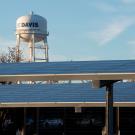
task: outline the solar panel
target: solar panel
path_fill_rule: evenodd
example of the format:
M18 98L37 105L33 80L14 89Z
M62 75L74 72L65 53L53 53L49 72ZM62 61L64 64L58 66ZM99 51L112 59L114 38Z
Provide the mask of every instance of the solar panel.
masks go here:
M0 66L0 75L11 75L16 74L14 75L21 74L64 74L81 73L108 73L131 72L135 72L135 60L112 60L108 61L80 61L62 62L47 62L29 63L1 63Z
M81 61L61 62L53 62L25 63L4 63L0 64L0 81L6 81L29 80L33 81L54 80L114 80L131 79L135 79L135 60L112 60L108 61Z
M76 84L55 84L49 85L51 84L42 85L38 84L30 85L23 84L17 85L1 85L0 88L0 107L3 103L7 104L14 103L20 104L18 103L25 103L30 104L30 102L34 102L53 103L51 102L60 103L75 103L73 102L80 103L88 103L90 104L95 103L100 104L101 102L105 102L105 88L99 89L94 89L92 88L90 83L86 83L78 84L74 83ZM133 102L135 107L135 83L132 82L128 83L130 82L127 83L118 83L114 84L114 102L118 102L120 106L120 104L125 104L122 106L126 106L125 102L126 103Z

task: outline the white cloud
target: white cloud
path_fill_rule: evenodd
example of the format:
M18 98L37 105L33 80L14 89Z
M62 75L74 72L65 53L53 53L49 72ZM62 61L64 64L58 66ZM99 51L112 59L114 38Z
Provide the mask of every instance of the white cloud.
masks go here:
M108 43L117 37L123 32L130 26L135 22L135 20L132 18L123 18L125 19L121 19L117 21L110 23L100 31L93 32L89 32L89 37L94 39L99 45L104 45Z

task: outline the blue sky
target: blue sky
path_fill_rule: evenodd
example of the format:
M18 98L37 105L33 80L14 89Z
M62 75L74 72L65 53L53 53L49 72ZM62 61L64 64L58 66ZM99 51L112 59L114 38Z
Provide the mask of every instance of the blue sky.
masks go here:
M34 13L38 14L46 18L48 22L48 30L50 34L48 38L49 49L49 53L50 61L57 61L84 60L98 60L121 59L135 59L135 0L28 0L1 0L0 9L0 14L1 18L0 23L0 42L1 50L3 50L9 46L15 46L16 39L15 32L15 27L16 19L21 16L29 14L30 11L34 11Z

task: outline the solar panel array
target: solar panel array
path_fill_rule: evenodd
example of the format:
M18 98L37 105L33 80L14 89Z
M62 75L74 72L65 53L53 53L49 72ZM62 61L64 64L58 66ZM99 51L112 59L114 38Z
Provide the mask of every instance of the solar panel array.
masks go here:
M105 88L95 89L93 89L90 83L77 83L73 84L45 84L47 85L41 84L37 84L29 85L25 84L15 85L17 84L11 85L1 85L0 88L0 103L21 102L66 102L105 102ZM133 82L127 83L118 83L114 84L114 101L117 102L135 102L135 83Z
M47 62L37 63L4 63L0 64L0 75L9 75L28 74L64 74L83 73L121 73L125 72L127 73L131 72L135 72L135 60L111 60L107 61L80 61L62 62L51 62L45 63Z

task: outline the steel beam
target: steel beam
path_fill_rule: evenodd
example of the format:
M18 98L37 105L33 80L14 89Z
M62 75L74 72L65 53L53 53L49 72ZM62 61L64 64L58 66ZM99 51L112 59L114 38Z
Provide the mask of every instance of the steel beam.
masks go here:
M108 83L106 86L106 135L113 135L113 83Z

